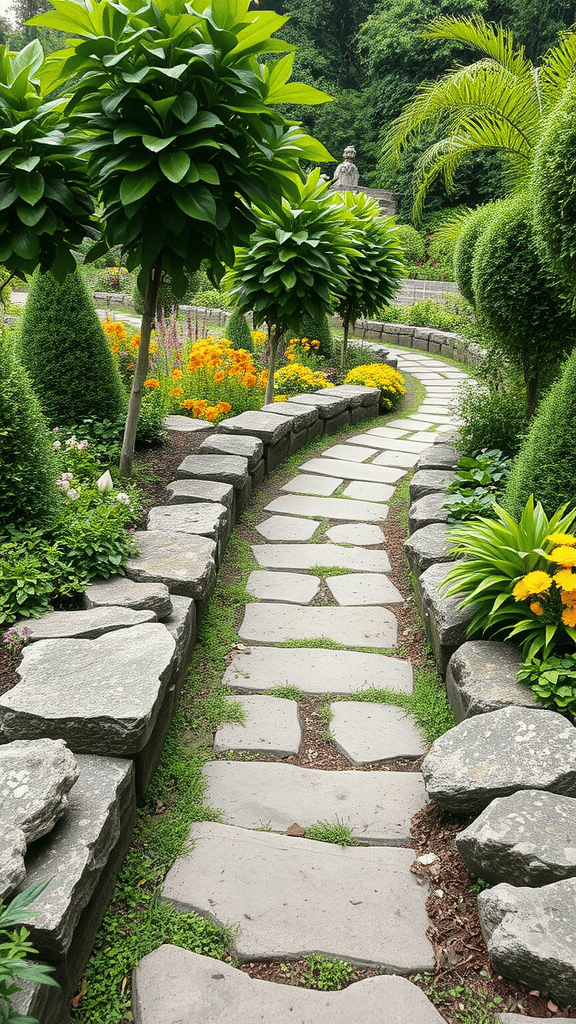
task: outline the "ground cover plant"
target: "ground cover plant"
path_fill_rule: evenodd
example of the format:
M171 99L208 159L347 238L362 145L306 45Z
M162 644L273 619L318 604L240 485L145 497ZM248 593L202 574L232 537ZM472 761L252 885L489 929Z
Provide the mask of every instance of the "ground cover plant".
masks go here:
M463 456L458 461L454 474L454 478L447 487L448 496L442 507L449 509L448 521L448 525L480 516L490 517L495 503L499 499L510 472L511 460L505 457L499 449L488 449L479 453L476 458Z

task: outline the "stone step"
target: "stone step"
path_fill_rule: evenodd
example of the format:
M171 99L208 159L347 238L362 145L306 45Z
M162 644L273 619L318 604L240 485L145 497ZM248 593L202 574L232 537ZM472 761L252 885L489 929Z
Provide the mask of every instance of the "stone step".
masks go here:
M294 822L305 828L323 819L333 823L340 820L349 825L356 840L365 844L401 846L409 842L411 817L425 804L425 789L420 773L400 772L319 771L282 763L212 761L205 766L204 773L208 781L206 796L209 803L222 811L224 824L251 829L266 827L275 832L285 832Z
M347 480L357 480L387 484L394 484L406 474L403 470L366 464L355 464L336 459L319 457L311 459L300 466L303 471L338 477L342 477ZM390 496L392 495L394 488L390 488ZM401 442L391 442L392 445Z
M163 945L142 959L133 975L133 1010L136 1024L174 1024L179 1021L200 1024L267 1024L272 1020L279 1024L364 1024L382 1024L382 1008L386 1007L386 1024L443 1024L443 1019L420 989L404 978L393 975L372 977L337 992L322 992L250 978L247 974L227 964L188 951L178 946Z
M195 849L177 860L166 876L162 896L182 912L195 911L219 923L239 927L231 952L240 960L265 959L297 959L311 951L400 974L432 970L434 962L432 947L424 935L430 923L425 912L426 893L409 870L414 858L413 850L388 847L347 847L233 827L215 822L196 822L189 833Z
M255 570L250 575L246 584L246 590L252 596L262 601L274 601L304 605L309 604L317 594L320 584L320 579L312 575L307 575L294 572L278 572L262 570Z
M399 758L416 758L425 753L423 741L413 721L403 709L389 705L365 702L352 702L340 701L331 705L332 717L329 728L335 744L352 764L361 765L381 763Z
M241 639L261 643L275 643L293 640L308 640L324 638L339 642L348 647L390 648L397 644L397 620L392 612L380 607L307 607L259 602L247 605L238 633Z
M287 699L259 694L237 698L245 713L245 723L227 723L220 727L215 734L214 749L216 753L231 750L253 751L278 756L286 756L295 755L299 752L302 735L297 702ZM217 764L221 762L211 762Z
M130 608L134 610L148 609L154 611L159 619L164 619L170 616L172 611L172 603L168 589L163 583L137 583L122 576L112 576L107 579L95 578L85 590L83 596L84 605L86 609L108 606Z
M127 607L100 606L86 610L60 611L48 611L38 618L25 620L28 642L35 642L63 638L78 639L93 639L114 631L121 630L157 620L156 611L146 610L133 610Z
M332 544L269 544L267 545L252 545L252 553L259 565L266 568L279 569L309 569L315 566L333 566L363 572L390 572L390 564L388 556L384 550L369 550Z
M390 451L384 450L373 461L373 465L387 466L393 468L409 469L414 467L419 458L419 454L400 451Z
M326 583L337 602L341 606L359 606L396 605L404 603L404 598L386 575L375 573L355 573L326 578Z
M297 542L310 540L320 524L318 521L294 517L274 515L269 517L258 525L256 527L257 532L268 541L288 541Z
M322 458L328 457L349 462L360 463L364 462L378 454L379 449L356 445L338 444L322 452Z
M327 530L325 534L333 543L366 546L382 545L385 541L385 536L380 526L373 524L358 524L354 523L335 526Z
M382 484L359 481L353 481L346 486L342 492L344 497L359 501L374 502L384 502L388 499L386 497L388 485ZM385 515L388 510L383 510Z
M300 474L281 486L281 490L299 494L325 496L330 496L344 481L317 475L309 474Z
M426 450L427 444L409 439L401 438L396 440L386 440L386 444L381 446L388 450L420 455L420 454ZM374 431L378 432L381 428L374 428ZM377 432L374 436L378 436Z
M295 494L279 495L266 506L266 511L309 517L317 517L347 521L380 522L386 519L388 512L388 507L368 500L350 500L343 498L320 497ZM378 501L388 500L392 489L384 484L378 484L380 497Z
M235 653L222 682L237 689L252 690L266 690L278 686L294 686L309 695L324 694L344 695L373 686L405 693L412 692L413 671L410 663L384 655L317 648L279 648L254 646L250 653Z

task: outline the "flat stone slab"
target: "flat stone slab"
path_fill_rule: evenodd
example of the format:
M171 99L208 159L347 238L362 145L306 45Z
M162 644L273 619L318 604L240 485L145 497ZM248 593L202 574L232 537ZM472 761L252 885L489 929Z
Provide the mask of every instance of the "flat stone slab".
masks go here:
M384 442L380 447L389 451L394 451L403 452L411 454L421 455L425 450L427 446L422 443L408 439L402 438L397 439L381 438ZM374 428L369 431L367 436L374 436L374 445L377 439L381 435L376 432L382 428Z
M47 612L37 619L26 620L26 626L29 631L28 640L32 642L58 638L82 638L91 639L110 632L157 620L156 612L149 610L133 610L127 607L100 606L88 610Z
M164 418L164 425L167 429L182 432L188 432L192 433L201 431L214 430L214 426L211 422L195 418L178 415L169 415Z
M452 545L448 538L449 527L443 523L434 523L414 531L404 542L404 547L410 567L414 575L418 577L434 564L447 563L453 561L453 557L448 553Z
M126 575L137 582L163 582L172 593L202 600L210 590L215 580L215 559L216 543L208 538L163 530L136 531L139 554L128 559L125 567Z
M510 707L467 719L436 740L421 767L429 796L438 804L456 813L478 813L496 797L507 796L522 789L544 789L563 795L576 796L576 729L562 716L551 711Z
M449 661L455 650L463 644L467 637L468 626L475 612L476 605L461 607L461 596L447 597L442 586L451 567L449 563L435 563L422 573L419 579L419 586L426 632L432 645L440 676L445 677Z
M220 454L244 457L248 459L248 471L251 472L264 456L264 446L262 441L258 438L247 435L233 435L229 436L216 433L201 443L198 454Z
M229 512L225 506L215 503L194 503L189 505L180 504L154 507L150 509L147 519L149 529L153 531L167 531L208 537L216 541L224 531L228 522Z
M346 521L379 522L386 520L388 512L387 506L379 505L370 501L354 501L347 498L337 498L310 496L299 494L281 495L268 504L265 510L284 514L333 519ZM380 493L389 493L393 488L383 489L388 486L380 484Z
M435 433L431 429L430 431L424 430L417 431L410 435L410 439L416 441L430 444L441 443L444 439L443 437ZM440 426L436 426L435 429L439 432L445 428Z
M405 428L408 430L422 430L433 425L431 421L427 421L423 418L419 418L415 416L413 417L407 417L402 419L390 421L390 427Z
M133 1007L136 1024L173 1024L177 1021L193 1021L197 1024L230 1024L232 1006L235 1024L265 1024L271 1020L281 1024L340 1024L361 1021L365 1024L382 1024L382 1007L386 1006L386 1024L443 1024L443 1020L421 990L406 979L395 975L372 977L341 991L322 992L253 979L243 972L219 961L190 952L180 947L163 945L142 959L133 975Z
M316 648L280 648L255 646L249 654L235 654L224 676L223 683L237 689L252 690L265 690L282 685L295 686L307 694L325 694L344 695L372 687L385 688L405 693L413 692L413 673L410 663L383 655Z
M339 642L349 647L364 647L385 648L395 646L397 637L397 621L394 614L380 607L356 609L318 606L303 608L293 605L254 603L246 606L243 620L238 633L242 639L265 643L324 638Z
M419 470L430 470L434 469L449 470L455 469L460 456L456 449L450 445L442 444L433 444L423 451L417 465Z
M282 544L278 545L268 544L266 545L253 545L251 550L259 565L273 569L309 569L316 566L334 566L362 572L390 572L390 564L388 556L384 550L370 550L331 544Z
M175 653L176 663L175 674L177 677L183 666L183 662L191 653L196 637L196 607L194 599L176 595L172 595L172 611L169 617L163 623L173 638L176 646Z
M319 417L329 419L334 417L348 409L350 405L350 396L339 394L331 395L332 389L327 389L319 393L310 394L305 393L294 396L291 399L294 403L314 406L317 409Z
M322 453L322 457L326 457L357 463L361 463L371 458L379 453L379 449L373 448L368 448L358 445L339 444L327 449Z
M428 495L440 492L446 492L449 485L454 479L455 475L453 472L438 470L418 470L413 476L410 482L409 492L411 504Z
M266 539L272 541L305 541L311 538L320 524L319 521L310 520L294 517L276 515L266 519L256 527L257 532Z
M27 845L25 836L21 829L0 822L0 901L5 902L20 883L25 878L26 872L24 857Z
M0 824L18 829L24 834L27 843L31 843L52 830L55 824L66 812L68 805L68 794L76 782L79 773L76 760L62 739L43 738L10 742L0 746Z
M528 686L517 682L517 674L521 661L520 653L514 645L502 642L477 640L464 643L451 657L446 674L446 687L448 699L457 722L474 715L483 714L511 705L534 708L542 708Z
M84 592L83 598L86 609L108 606L130 608L136 611L146 609L154 612L159 620L171 615L172 603L168 589L163 583L137 583L123 576L112 576L107 579L94 579Z
M167 505L212 502L224 505L230 510L232 506L234 494L234 489L232 485L210 480L202 480L186 479L177 480L167 483Z
M531 989L538 989L546 992L562 1005L576 1003L576 956L574 926L576 918L576 879L570 878L539 888L517 887L504 883L478 894L478 907L481 927L490 959L500 974Z
M215 734L214 745L215 754L228 750L254 751L279 756L296 755L300 748L302 735L297 702L288 699L258 694L237 698L246 713L245 723L229 723L222 726Z
M187 456L177 468L175 476L179 479L185 479L189 478L196 479L215 480L232 485L237 488L241 489L248 480L248 459L240 456L226 455L201 455L196 454Z
M298 494L328 496L332 494L344 481L322 476L307 474L300 474L282 486L281 490L292 492Z
M425 753L422 739L412 720L408 716L404 710L390 705L349 701L338 701L330 706L333 715L329 728L335 744L353 764L360 765L380 763L399 758L416 758Z
M456 836L456 844L467 867L479 877L493 885L513 878L516 885L536 887L576 875L576 799L538 790L523 790L506 797L496 799L465 829Z
M388 485L382 484L358 481L351 481L342 492L346 498L373 503L387 501Z
M545 1024L551 1018L534 1018L536 1017L512 1013L497 1013L494 1018L502 1024ZM555 1024L569 1024L569 1018L554 1016Z
M425 803L424 783L419 773L393 772L319 771L280 763L211 761L204 767L204 775L209 779L206 794L209 804L222 811L225 824L246 828L269 827L272 831L283 833L296 821L303 829L321 820L334 822L338 819L349 825L356 840L362 843L377 845L402 845L410 840L410 819Z
M166 627L160 623L150 623L107 634L95 640L60 639L40 642L25 648L19 669L20 683L0 697L0 716L3 737L7 740L40 737L62 737L74 751L127 757L140 751L152 732L157 712L174 669L175 641Z
M378 525L355 523L335 526L326 531L325 535L334 543L358 545L361 546L372 546L384 543L385 539L384 533Z
M301 465L302 471L338 477L342 477L347 480L363 480L383 484L394 484L405 475L403 471L387 467L377 466L373 464L356 464L337 459L325 459L321 457L311 459ZM389 497L393 494L394 488L390 487Z
M316 409L312 407L290 401L285 402L280 402L270 403L261 407L261 412L288 417L292 420L293 430L297 432L310 426L316 421L318 417Z
M363 405L370 406L380 401L380 388L367 387L359 385L343 384L330 389L330 396L341 395L354 399L353 405Z
M406 436L409 432L408 428L404 429L400 429L385 427L379 428L371 428L370 433L366 432L346 439L346 444L358 444L370 447L375 447L382 448L386 446L386 441L400 438Z
M414 855L412 850L387 847L347 847L238 828L214 822L198 822L190 832L196 845L190 854L177 860L166 876L162 896L183 912L195 911L219 923L241 925L232 948L237 959L297 959L314 950L328 957L341 957L360 965L380 967L398 973L430 970L433 966L432 948L424 935L429 923L424 907L426 894L409 870ZM383 927L383 921L394 921L394 927Z
M415 466L419 458L418 454L408 452L384 450L373 460L373 464L395 468L409 469Z
M316 596L321 582L317 577L293 572L279 572L254 570L249 576L246 585L247 593L261 601L276 601L285 603L307 605Z
M71 945L76 924L97 886L104 866L120 836L121 825L125 819L125 810L133 801L133 766L130 760L80 755L78 759L79 778L70 795L67 813L45 840L29 848L26 858L26 885L32 885L50 879L48 886L34 902L35 916L24 923L31 933L31 940L42 956L63 955Z
M404 599L398 590L385 574L374 573L355 573L338 576L326 577L326 583L338 604L342 606L351 606L396 605L404 603Z
M289 419L278 414L266 413L258 411L246 411L237 416L227 418L220 423L217 429L219 433L227 433L252 435L269 444L275 444L283 437L291 432L292 425Z
M449 509L444 507L447 497L446 492L436 492L425 495L410 505L408 513L409 531L412 533L417 530L436 523L446 523L449 515Z

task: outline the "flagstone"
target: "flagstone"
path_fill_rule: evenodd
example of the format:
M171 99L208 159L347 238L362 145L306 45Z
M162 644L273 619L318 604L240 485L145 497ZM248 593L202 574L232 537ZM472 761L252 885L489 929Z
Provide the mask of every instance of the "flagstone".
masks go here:
M384 451L373 460L373 464L406 469L414 468L420 456L420 453L412 453L400 451Z
M316 566L333 566L363 572L390 572L390 564L388 556L384 550L365 550L364 548L348 547L327 543L327 544L282 544L252 545L252 552L257 561L263 568L280 569L309 569Z
M263 601L274 601L306 605L316 596L321 582L317 577L293 572L279 572L255 570L249 576L246 585L246 590L251 596Z
M438 435L442 433L439 427L437 432L419 431L410 436L412 440L429 444L434 444L445 440L443 437Z
M404 598L386 575L375 573L355 573L347 575L341 575L326 578L326 583L338 604L342 606L354 606L395 605L404 603Z
M388 512L388 506L369 501L352 501L347 498L335 498L294 494L288 494L277 497L265 507L265 511L312 517L316 516L324 518L349 521L380 522L386 519ZM387 493L391 490L387 485L379 484L380 493Z
M241 723L226 723L217 730L214 739L214 753L221 753L227 750L255 751L283 757L297 754L300 747L302 735L297 703L293 700L258 694L236 698L245 712L245 721Z
M359 765L379 763L399 758L416 758L424 754L425 750L422 739L412 720L403 709L389 705L354 701L339 701L331 704L332 718L330 722L330 731L335 744L352 763Z
M310 951L401 974L434 969L433 949L424 934L430 923L425 911L426 891L409 871L414 855L412 850L389 847L347 847L238 828L215 822L196 822L189 833L195 847L170 868L163 887L163 897L181 912L195 911L221 924L238 926L231 953L241 961L257 959L298 959Z
M380 607L351 608L314 606L307 607L259 602L248 604L245 608L244 617L238 632L241 639L263 643L275 643L288 641L326 638L349 647L389 648L396 645L397 635L397 621L392 612Z
M342 493L346 498L370 502L386 502L387 485L360 481L353 481L346 486Z
M313 535L320 524L318 521L294 517L274 515L268 518L255 527L257 532L267 540L276 541L302 541L309 540Z
M391 421L391 425L395 427L400 427L403 425L410 430L422 430L426 426L430 426L432 425L431 421L424 420L424 417L418 418L416 416L408 418Z
M281 490L299 494L326 496L332 495L335 490L344 483L344 481L323 476L307 474L300 474L282 486Z
M332 476L343 477L347 480L355 479L381 483L394 484L405 475L405 471L372 465L361 464L357 465L335 459L314 458L302 464L301 470ZM393 446L402 442L391 442ZM391 486L390 496L394 490Z
M382 529L378 525L353 523L340 525L333 527L326 531L326 535L333 543L370 546L384 543L385 537Z
M361 843L380 845L402 845L410 840L410 818L421 809L427 799L421 773L398 772L319 771L288 764L269 762L212 761L205 766L204 774L208 781L206 796L208 804L222 811L224 824L245 828L267 827L274 832L285 832L295 821L304 829L321 820L345 822L351 829L353 837ZM254 700L266 700L260 696Z
M375 448L367 448L357 445L340 444L327 449L323 452L321 457L325 457L358 463L363 462L378 454L379 449Z
M397 439L404 436L409 432L407 428L399 429L386 426L373 429L378 432L378 436L390 439ZM346 439L346 443L354 443L360 438L350 437ZM363 434L359 437L366 437L370 435ZM370 444L375 444L375 440L371 440ZM367 441L363 441L360 443L368 443Z
M224 505L231 511L235 489L232 485L213 480L202 480L186 479L184 480L175 480L168 483L166 489L168 496L167 501L168 505L181 503L186 504L211 502Z
M387 439L387 443L381 447L386 448L386 450L406 452L414 454L420 454L425 451L427 445L423 443L403 438L401 439ZM375 428L373 429L377 430L380 428ZM378 462L374 463L378 466Z
M256 646L247 652L235 653L223 679L224 684L237 689L262 691L278 686L293 686L310 695L327 693L337 695L344 695L372 687L410 693L413 687L413 670L409 662L379 654L316 648L281 648Z

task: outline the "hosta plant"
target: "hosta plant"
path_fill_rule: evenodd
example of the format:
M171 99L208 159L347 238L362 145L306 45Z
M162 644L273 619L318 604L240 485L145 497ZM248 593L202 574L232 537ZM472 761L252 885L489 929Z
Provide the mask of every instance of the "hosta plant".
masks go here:
M554 655L544 658L535 657L528 659L523 663L518 672L518 680L530 686L533 694L544 707L553 708L561 712L576 716L576 654L565 653L561 655Z
M463 605L474 609L468 629L468 636L486 633L517 639L527 659L543 650L547 654L558 643L573 644L576 640L576 572L576 539L569 531L576 517L576 511L566 512L565 505L549 519L540 505L530 496L519 523L498 505L494 505L495 519L479 518L453 528L450 533L451 553L461 560L450 569L443 586L446 596L461 596Z

